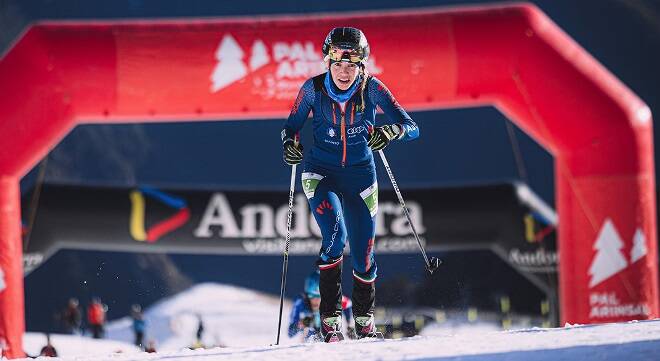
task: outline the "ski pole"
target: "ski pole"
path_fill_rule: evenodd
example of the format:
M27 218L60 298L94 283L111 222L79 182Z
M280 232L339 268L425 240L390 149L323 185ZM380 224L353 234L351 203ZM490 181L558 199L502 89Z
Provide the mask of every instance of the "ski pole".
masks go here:
M283 262L283 266L281 278L280 305L279 310L278 325L276 345L279 345L281 326L284 294L285 292L286 278L288 267L288 255L289 249L292 218L293 203L295 186L296 170L296 164L294 164L291 169L290 186L287 221L287 228Z
M402 196L395 179L392 171L382 149L378 151L378 152L387 172L399 201L401 207L406 217L414 235L424 259L427 269L431 274L438 268L441 262L442 261L435 257L428 258L425 250L418 235Z

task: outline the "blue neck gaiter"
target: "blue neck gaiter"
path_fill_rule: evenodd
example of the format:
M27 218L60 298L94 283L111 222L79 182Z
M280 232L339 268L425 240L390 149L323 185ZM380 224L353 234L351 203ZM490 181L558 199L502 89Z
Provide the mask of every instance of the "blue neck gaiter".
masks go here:
M350 87L346 90L342 90L337 87L334 82L331 78L330 70L328 70L325 77L324 84L329 96L334 100L340 103L344 103L350 99L356 91L361 80L361 75L359 75Z

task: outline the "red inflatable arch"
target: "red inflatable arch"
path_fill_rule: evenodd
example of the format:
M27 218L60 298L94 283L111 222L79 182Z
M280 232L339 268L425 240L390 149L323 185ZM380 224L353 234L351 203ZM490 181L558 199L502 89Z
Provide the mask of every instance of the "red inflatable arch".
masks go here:
M349 25L363 28L373 48L369 69L389 85L400 103L410 110L489 105L496 107L554 155L557 205L559 216L561 322L588 323L659 317L657 278L656 213L651 111L645 104L563 32L535 6L521 5L470 7L379 14L361 13L309 17L270 17L202 20L35 23L0 60L0 241L0 335L8 357L22 356L21 339L24 329L23 284L19 179L77 124L224 119L286 118L302 80L321 71L320 43L331 27Z

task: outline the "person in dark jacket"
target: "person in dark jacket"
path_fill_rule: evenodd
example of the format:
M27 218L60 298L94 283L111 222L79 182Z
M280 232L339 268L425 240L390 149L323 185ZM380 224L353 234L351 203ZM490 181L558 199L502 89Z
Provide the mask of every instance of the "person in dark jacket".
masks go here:
M82 324L82 314L79 306L79 302L77 298L70 298L66 307L62 314L62 321L67 332L73 334L80 334L82 330L81 328Z

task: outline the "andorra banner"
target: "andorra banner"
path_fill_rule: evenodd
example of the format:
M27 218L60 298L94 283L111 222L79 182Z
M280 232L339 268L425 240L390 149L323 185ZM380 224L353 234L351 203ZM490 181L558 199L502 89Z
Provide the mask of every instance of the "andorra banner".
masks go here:
M59 249L89 249L140 252L203 254L282 255L286 233L287 200L283 192L197 191L165 190L148 187L124 189L54 186L45 186L40 197L39 216L34 224L28 250L25 255L25 268L28 273ZM429 252L489 249L519 272L531 279L546 292L554 292L558 262L555 243L554 213L520 197L521 184L494 185L406 191L406 203L423 244ZM375 253L419 253L419 246L392 190L380 190L376 223ZM312 214L323 210L310 211L305 195L301 192L294 197L290 255L315 255L319 253L322 236Z

